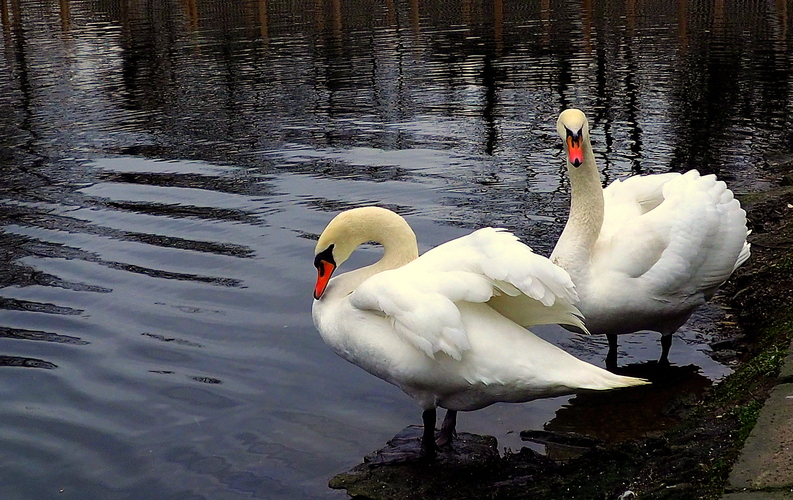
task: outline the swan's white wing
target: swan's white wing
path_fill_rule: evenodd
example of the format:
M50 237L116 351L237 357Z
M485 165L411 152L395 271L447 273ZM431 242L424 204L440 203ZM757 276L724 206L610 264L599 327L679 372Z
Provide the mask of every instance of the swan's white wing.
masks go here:
M603 230L593 253L593 272L615 271L642 281L655 297L662 297L671 294L683 296L703 292L706 296L727 279L736 266L748 257L748 246L745 242L746 236L745 214L724 183L715 179L712 175L702 177L694 170L683 175L677 174L631 178L604 192L607 204Z
M701 176L695 171L690 171L664 186L664 197L677 205L677 215L689 214L691 221L687 226L677 227L673 235L675 239L670 243L669 252L677 256L685 265L689 285L709 297L749 255L749 246L746 241L747 233L745 212L723 181L718 181L714 175ZM647 278L663 282L663 277L654 271Z
M493 286L493 292L488 304L509 319L525 327L543 324L561 324L570 325L583 332L588 332L581 319L581 313L573 304L579 300L572 280L567 272L544 257L536 254L509 232L499 229L485 228L431 250L409 265L417 267L422 266L445 267L449 269L463 269L488 278Z
M623 225L629 221L646 213L658 207L664 200L664 186L669 182L682 174L676 173L668 173L655 175L630 177L624 180L616 180L603 190L604 202L604 218L600 235L601 239L606 239L611 237L622 229Z
M533 323L568 323L583 327L572 304L577 298L572 281L566 272L545 258L535 254L508 231L486 228L436 247L403 267L379 273L360 284L350 297L351 305L360 309L379 312L391 318L396 332L408 342L432 357L438 352L443 352L458 360L470 346L457 304L461 302L485 303L498 294L513 297L524 296L524 301L532 303L539 321Z
M505 230L493 228L483 228L463 237L450 241L427 252L418 259L408 264L412 268L427 271L433 270L462 271L487 278L496 289L495 293L504 293L512 296L523 294L551 307L558 299L572 304L578 300L574 285L566 271L550 262L547 258L536 254L526 245L520 242L517 237Z
M404 267L376 274L357 287L350 297L350 304L359 309L380 312L391 319L395 332L407 342L432 357L438 352L444 352L456 359L460 359L463 351L471 348L462 323L459 310L454 302L455 295L448 293L447 288L457 288L467 290L471 296L485 292L485 287L479 286L460 274L437 272L430 274L418 274L406 271Z

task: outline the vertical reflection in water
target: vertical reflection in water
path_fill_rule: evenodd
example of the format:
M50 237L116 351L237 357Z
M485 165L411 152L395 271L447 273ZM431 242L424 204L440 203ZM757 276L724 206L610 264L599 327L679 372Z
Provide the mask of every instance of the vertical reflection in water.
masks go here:
M712 28L714 34L718 37L723 36L724 32L725 22L725 0L714 0L713 24Z
M385 23L387 27L392 28L398 28L397 16L398 12L397 13L396 5L394 0L385 0L384 5L386 15L386 19Z
M553 14L548 0L542 0L540 14L544 34L542 39L544 47L553 57L556 74L554 79L556 84L555 92L558 96L559 110L582 105L575 102L574 85L574 77L572 61L575 57L575 53L577 49L576 40L573 36L574 30L568 26L562 27L562 22L566 21L565 17L560 13L558 21L552 19ZM557 38L553 44L551 37L563 32L567 33L561 39ZM560 26L554 26L555 22Z
M0 21L2 25L4 33L10 29L9 22L9 13L8 6L6 0L0 0Z
M465 26L470 30L471 28L473 16L472 9L472 0L458 0L460 3L460 9L461 13L462 23Z
M630 140L629 149L631 153L629 156L631 165L630 169L633 174L641 174L642 136L642 130L639 124L640 104L639 98L640 90L638 81L639 75L639 69L634 52L635 33L637 20L636 0L627 0L626 4L627 38L624 44L626 67L625 85L626 97L627 124L629 128L629 136Z
M414 44L417 48L420 44L420 40L419 37L421 28L420 19L419 0L408 0L409 2L410 22L414 37Z
M61 25L61 29L65 32L69 30L71 25L71 17L69 0L59 0L59 4L60 10L59 10Z
M591 54L592 50L592 39L591 35L592 25L592 0L582 0L583 25L584 47L587 54Z
M486 140L484 150L487 155L493 155L498 143L498 128L497 119L495 114L498 106L498 100L497 77L493 62L493 56L485 55L483 62L482 75L482 85L484 88L484 104L482 113L485 124L486 134Z
M493 31L495 43L496 56L500 58L503 56L504 49L503 36L503 16L504 18L503 0L494 0L493 5L493 13L494 17L493 26Z
M197 4L197 0L182 0L187 20L187 28L189 32L196 32L199 28L199 12Z
M540 21L542 28L542 34L541 41L544 49L549 50L551 45L551 13L550 0L541 0L540 5Z
M788 43L787 36L789 25L791 21L787 0L776 0L777 29L778 37L775 46L777 49L775 56L778 61L778 65L780 76L786 81L793 66L793 54ZM786 137L781 140L782 146L780 149L788 152L793 150L793 109L793 85L789 84L786 89L782 90L780 93L781 102L786 103L784 107L784 114L776 120L783 133ZM777 88L773 87L772 91Z
M269 25L267 5L267 0L258 0L258 8L259 20L260 32L262 39L265 43L269 42Z
M677 0L677 15L678 35L679 53L678 57L684 56L688 49L689 42L688 35L688 19L689 15L688 8L688 0Z
M19 107L23 113L18 125L18 132L23 138L22 142L16 146L23 153L17 156L15 163L9 162L9 167L23 172L25 182L37 186L50 184L50 180L39 171L39 167L45 162L45 158L37 151L37 145L41 140L41 133L36 123L35 96L34 85L32 81L30 63L28 55L29 46L27 32L23 25L23 18L21 0L10 0L12 21L8 46L9 58L9 63L13 70L20 95ZM16 179L15 175L10 179Z
M342 21L341 4L341 0L331 0L332 26L333 39L337 46L341 52L342 41L342 27L343 29Z
M735 85L735 75L741 72L740 44L725 37L725 1L715 0L711 20L700 39L706 56L694 51L681 53L685 60L680 66L682 70L672 102L673 112L678 111L678 129L681 134L677 141L671 162L672 169L682 171L697 168L703 173L719 173L726 160L727 132L725 125L733 120L736 114L735 99L741 93ZM699 20L707 22L704 16Z
M320 34L324 32L325 28L325 17L324 10L323 6L324 4L323 0L314 0L314 4L313 9L314 13L315 33Z
M613 89L608 75L611 73L608 54L607 41L601 40L595 52L595 98L594 113L589 113L593 118L593 125L602 125L604 140L604 146L594 153L598 156L598 161L602 166L602 174L605 184L610 183L614 137L612 132L613 116Z

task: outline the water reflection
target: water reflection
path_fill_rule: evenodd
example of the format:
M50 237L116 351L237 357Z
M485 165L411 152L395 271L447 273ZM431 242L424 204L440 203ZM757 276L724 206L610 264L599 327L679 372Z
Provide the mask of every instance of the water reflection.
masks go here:
M167 497L248 498L269 491L277 498L339 497L325 489L326 477L354 463L415 419L415 407L397 390L340 361L322 344L309 319L313 240L336 211L376 202L407 215L425 249L484 225L508 226L540 252L549 253L567 217L568 187L554 125L560 107L575 105L589 110L596 153L606 182L631 173L697 168L718 174L740 193L767 186L764 156L793 149L789 0L728 2L708 0L504 3L500 0L446 2L413 0L309 0L296 2L184 0L150 3L125 0L0 0L0 385L5 403L0 410L0 460L11 465L1 476L5 498L61 498ZM497 435L503 446L521 447L516 431L546 425L571 428L602 401L560 399L523 405L502 405L461 417L461 429ZM703 354L708 329L696 321L680 331L671 359L696 366L676 385L654 389L673 398L729 371ZM550 332L544 336L590 362L602 363L606 344ZM622 346L621 357L636 363L657 357L657 336L639 336ZM357 258L375 260L378 249L370 248Z
M652 382L652 389L634 388L627 391L617 391L606 393L601 397L595 394L578 394L557 411L555 417L544 426L543 430L584 436L608 443L623 442L655 435L661 430L671 427L678 423L681 415L697 402L706 388L711 387L711 381L700 373L700 367L692 365L683 366L659 367L656 362L626 365L618 371L622 374L644 378ZM586 450L586 443L583 447L577 443L557 443L545 442L548 456L553 459L562 459L577 455Z

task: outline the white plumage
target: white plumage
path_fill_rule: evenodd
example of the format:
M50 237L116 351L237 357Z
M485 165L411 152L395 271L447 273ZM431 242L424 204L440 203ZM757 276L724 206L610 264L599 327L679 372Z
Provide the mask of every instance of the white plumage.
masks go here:
M569 109L560 114L557 129L565 144L572 194L570 215L566 226L551 256L551 260L567 270L575 283L581 300L577 305L583 314L587 328L592 334L607 334L611 345L607 362L610 368L616 366L616 335L646 330L662 333L662 362L666 362L672 334L687 321L694 309L709 299L717 289L750 256L745 213L729 189L713 175L702 176L696 171L631 177L602 188L590 141L587 121L581 110Z
M532 323L561 323L584 328L573 302L578 298L569 274L545 258L537 255L506 231L486 228L439 246L418 258L415 235L402 217L382 208L370 207L345 211L330 222L318 241L315 261L319 274L312 312L315 324L326 343L342 357L400 388L419 402L425 412L424 452L431 452L436 406L449 409L440 440L449 441L454 430L455 411L475 410L497 402L522 402L586 389L599 390L642 384L640 379L618 376L574 357L543 340L496 311L490 304L496 296L505 304L514 299L540 312ZM347 259L359 244L373 240L384 245L384 255L376 264L329 279L333 269Z

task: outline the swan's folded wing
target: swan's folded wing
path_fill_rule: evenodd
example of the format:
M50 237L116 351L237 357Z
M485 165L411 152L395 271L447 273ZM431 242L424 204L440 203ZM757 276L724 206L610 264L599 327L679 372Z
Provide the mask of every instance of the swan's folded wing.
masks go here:
M577 308L573 304L579 300L574 285L568 273L545 257L535 254L530 248L519 241L514 235L503 229L484 228L464 237L453 240L427 252L407 266L427 273L433 270L462 271L480 279L484 278L489 286L490 296L485 299L489 305L511 320L526 327L542 324L562 324L571 325L586 331ZM474 301L472 297L463 300Z
M678 179L665 186L665 198L676 207L679 219L684 219L685 223L678 223L674 226L669 246L665 253L677 259L686 268L685 273L680 279L687 281L687 286L709 297L731 275L735 268L748 257L749 249L746 239L747 234L745 213L724 182L716 179L714 175L701 176L695 171L689 171ZM654 271L647 276L661 282L669 279ZM681 287L685 286L678 282L667 286Z
M433 358L437 352L443 352L456 359L461 359L462 353L470 348L469 342L456 301L470 299L475 302L485 302L491 295L492 287L482 278L477 279L464 273L436 271L429 273L414 273L404 267L375 274L357 287L350 297L350 303L358 309L379 312L391 319L395 333L416 348Z
M392 319L395 332L405 340L431 357L441 351L458 360L470 346L457 302L489 303L503 315L523 325L555 323L574 325L584 330L579 311L572 305L578 298L568 273L544 257L535 254L508 231L486 228L436 247L405 266L376 274L360 285L350 297L351 305L362 310L378 311Z
M597 243L599 252L593 260L593 267L601 272L606 269L619 272L642 281L653 296L661 298L673 294L692 295L701 291L707 296L729 277L734 268L748 252L745 242L746 237L745 214L724 184L713 176L700 176L695 170L673 177L662 185L663 201L652 210L639 216L625 220L619 227L612 227L608 238L602 233Z
M494 287L493 296L502 293L512 296L523 294L550 307L558 300L572 304L578 300L574 285L568 273L542 256L536 254L511 233L502 229L484 228L434 248L407 265L413 269L455 271L462 271L487 278Z
M664 187L667 183L682 175L678 173L667 173L645 176L635 176L622 180L616 180L603 190L604 202L604 219L601 227L600 242L607 241L612 237L622 231L626 224L658 207L664 200Z

